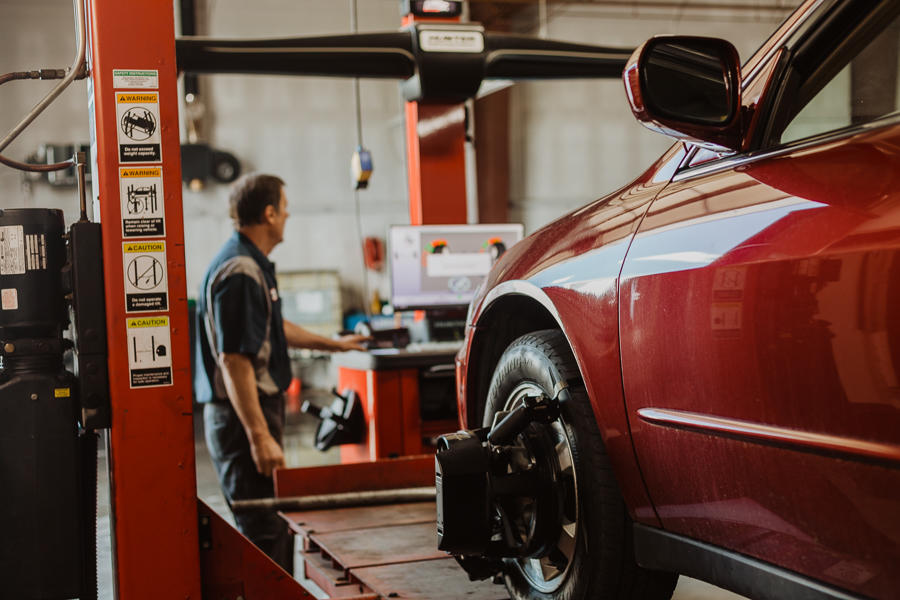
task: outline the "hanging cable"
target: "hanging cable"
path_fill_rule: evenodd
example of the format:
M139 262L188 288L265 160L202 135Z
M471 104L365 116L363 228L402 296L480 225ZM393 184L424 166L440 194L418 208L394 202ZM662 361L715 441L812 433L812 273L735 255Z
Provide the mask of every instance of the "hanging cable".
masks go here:
M13 72L0 75L0 85L13 80L19 80L36 79L40 80L61 79L65 77L66 73L66 69L42 69L38 70Z
M55 69L45 69L34 71L8 73L0 77L0 84L19 79L63 79L60 83L55 86L0 142L0 153L51 103L76 79L81 79L87 76L86 61L86 29L82 1L74 0L75 21L78 40L77 52L71 67L67 71ZM34 165L13 160L0 155L0 163L21 170L35 172L46 172L60 170L68 168L75 164L75 158L63 162L44 165Z
M62 79L66 76L66 69L41 69L39 70L12 72L0 75L0 85L16 80L39 80ZM71 167L75 163L74 158L69 160L56 163L46 164L33 164L20 162L0 155L0 163L15 169L32 172L48 172L66 169Z
M539 0L538 10L539 8L539 38L548 38L548 23L547 0Z
M74 157L65 161L49 164L33 164L16 161L0 155L0 163L19 170L33 172L49 172L63 170L72 167L75 163Z
M41 69L39 70L12 72L0 75L0 85L16 80L40 80L63 79L66 75L66 69ZM40 165L20 162L0 155L0 163L19 170L34 172L48 172L66 169L75 164L74 158L62 162Z
M76 79L84 78L87 74L85 67L86 47L86 31L83 10L83 3L79 0L74 0L76 28L78 37L78 44L76 56L66 76L36 105L32 109L0 142L0 152L6 148L26 127Z
M371 317L370 304L368 297L370 284L367 266L366 267L364 240L363 236L359 187L355 187L354 192L356 227L363 278L362 303L363 309L367 317ZM359 152L363 147L362 120L361 103L360 82L359 78L354 78L354 94L356 117L357 149ZM351 31L354 35L358 32L357 0L350 0L350 19Z

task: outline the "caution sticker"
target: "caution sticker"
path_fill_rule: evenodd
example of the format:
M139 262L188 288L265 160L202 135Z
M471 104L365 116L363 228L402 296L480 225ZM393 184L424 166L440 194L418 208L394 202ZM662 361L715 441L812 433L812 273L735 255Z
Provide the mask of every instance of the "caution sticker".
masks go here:
M119 169L120 195L123 237L165 237L165 218L162 176L162 167L127 167Z
M168 310L168 295L165 241L149 241L147 242L123 242L124 281L126 304L126 312L155 312Z
M129 359L130 388L172 386L171 336L168 316L153 317L131 318L127 319L127 339Z
M150 92L116 92L117 124L120 163L137 162L161 162L161 150L159 96L157 91Z
M113 69L113 88L120 89L158 89L159 85L158 78L158 70Z

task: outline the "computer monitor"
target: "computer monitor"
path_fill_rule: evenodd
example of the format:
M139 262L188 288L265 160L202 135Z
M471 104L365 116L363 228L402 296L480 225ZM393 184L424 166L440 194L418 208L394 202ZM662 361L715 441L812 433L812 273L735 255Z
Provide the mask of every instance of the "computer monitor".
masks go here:
M478 224L474 225L451 225L391 226L389 233L389 263L391 275L392 303L396 310L463 307L470 303L476 289L499 256L523 237L523 226L519 224Z

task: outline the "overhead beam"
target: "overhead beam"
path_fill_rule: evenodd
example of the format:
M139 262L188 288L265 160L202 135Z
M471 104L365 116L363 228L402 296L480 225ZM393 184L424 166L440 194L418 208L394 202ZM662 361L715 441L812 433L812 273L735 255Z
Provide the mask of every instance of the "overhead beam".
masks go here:
M800 2L763 4L747 3L706 2L697 2L673 0L547 0L547 5L562 6L566 5L616 7L627 9L654 8L668 8L682 10L696 10L700 11L713 10L760 11L779 11L787 13L792 11L798 6ZM477 7L484 5L490 6L515 5L537 6L537 0L470 0L470 10L474 16Z

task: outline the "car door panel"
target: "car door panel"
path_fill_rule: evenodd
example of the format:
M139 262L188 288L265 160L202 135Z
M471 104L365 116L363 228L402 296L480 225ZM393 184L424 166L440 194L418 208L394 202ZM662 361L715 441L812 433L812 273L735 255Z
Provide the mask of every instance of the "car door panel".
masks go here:
M651 498L664 528L763 559L778 554L787 567L875 597L890 597L900 586L900 435L900 126L895 124L773 155L731 161L733 167L681 178L666 188L651 206L628 252L620 282L620 320L624 389L635 448Z

